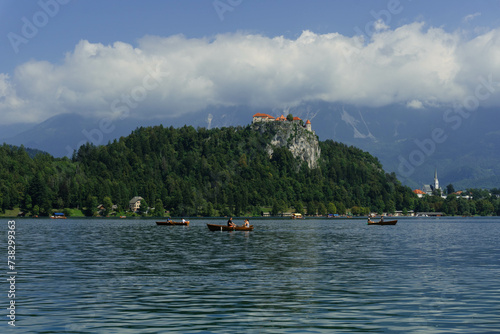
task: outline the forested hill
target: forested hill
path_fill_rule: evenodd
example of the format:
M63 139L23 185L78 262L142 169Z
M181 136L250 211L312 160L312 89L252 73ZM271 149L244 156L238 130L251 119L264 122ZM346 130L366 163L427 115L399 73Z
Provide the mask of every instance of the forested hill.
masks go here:
M118 205L118 211L127 209L129 200L135 196L142 196L149 207L155 207L154 213L161 215L164 207L172 215L194 216L231 215L259 215L265 208L272 207L275 214L292 207L298 212L310 213L345 213L347 209L378 211L400 209L413 209L415 197L409 188L401 186L395 175L386 175L377 159L359 149L331 141L320 142L321 155L316 168L310 169L307 164L295 158L287 147L274 147L271 158L267 150L275 133L271 131L257 131L250 125L246 127L232 127L208 130L185 126L181 128L150 127L137 129L128 136L99 147L88 144L81 147L71 159L57 159L43 153L31 159L23 149L0 146L1 176L3 181L0 189L2 210L17 207L29 212L39 210L39 214L49 214L52 209L73 208L86 209L87 214L95 214L97 205Z

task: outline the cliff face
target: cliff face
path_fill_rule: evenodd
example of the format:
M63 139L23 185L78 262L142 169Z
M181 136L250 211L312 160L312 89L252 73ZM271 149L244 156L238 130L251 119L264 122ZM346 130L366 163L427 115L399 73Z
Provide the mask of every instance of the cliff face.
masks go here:
M294 157L306 162L309 168L313 169L318 167L318 162L321 153L317 136L312 132L308 131L303 127L297 123L286 121L280 122L258 123L253 124L254 129L262 133L269 132L273 135L271 142L266 149L270 157L272 157L275 147L287 147Z

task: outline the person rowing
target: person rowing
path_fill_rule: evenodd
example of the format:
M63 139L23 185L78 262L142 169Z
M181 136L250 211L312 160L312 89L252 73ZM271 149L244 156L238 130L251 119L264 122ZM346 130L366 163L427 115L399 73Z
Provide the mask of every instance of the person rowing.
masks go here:
M236 224L233 222L232 217L230 217L227 223L228 226L231 227L236 227Z

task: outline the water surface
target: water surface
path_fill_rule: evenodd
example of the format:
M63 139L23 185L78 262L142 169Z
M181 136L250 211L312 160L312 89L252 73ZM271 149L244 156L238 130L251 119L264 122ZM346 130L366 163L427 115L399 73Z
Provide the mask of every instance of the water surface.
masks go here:
M68 219L64 220L16 219L17 265L16 328L8 331L20 333L242 333L352 333L356 332L391 333L488 333L500 331L500 218L415 218L400 220L396 226L367 226L364 220L321 219L309 220L250 220L256 229L251 232L210 232L206 226L214 220L192 219L190 226L157 226L153 219ZM2 227L2 244L6 244L7 220ZM6 316L1 328L8 328ZM4 296L2 304L7 305L8 299Z

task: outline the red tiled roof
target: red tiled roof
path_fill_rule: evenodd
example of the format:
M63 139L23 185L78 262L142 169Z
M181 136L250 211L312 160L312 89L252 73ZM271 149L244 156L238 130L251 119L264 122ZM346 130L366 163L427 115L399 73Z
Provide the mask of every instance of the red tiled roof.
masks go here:
M425 192L419 189L416 189L412 191L416 194L427 194Z
M294 122L295 120L299 121L302 120L298 117L293 117Z
M261 113L255 113L257 114L253 115L253 117L257 117L268 118L274 119L274 117L267 114Z
M308 120L307 119L306 124L311 124L310 120Z

